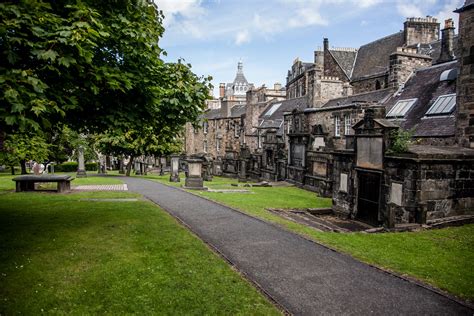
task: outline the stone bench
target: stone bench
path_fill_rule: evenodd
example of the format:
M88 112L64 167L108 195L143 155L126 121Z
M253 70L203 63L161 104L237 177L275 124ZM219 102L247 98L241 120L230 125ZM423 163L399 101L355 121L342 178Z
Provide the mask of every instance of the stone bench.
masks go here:
M68 175L24 175L13 178L12 181L16 181L16 192L31 191L35 191L35 183L57 183L57 188L56 192L61 193L70 191L70 182L75 179Z

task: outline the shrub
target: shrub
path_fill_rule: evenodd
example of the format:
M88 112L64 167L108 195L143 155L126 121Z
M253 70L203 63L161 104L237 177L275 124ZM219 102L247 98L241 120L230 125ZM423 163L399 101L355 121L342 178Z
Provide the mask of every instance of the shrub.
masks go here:
M54 167L55 172L76 172L78 168L78 163L76 162L66 162L59 164Z
M404 153L408 151L408 146L412 143L413 131L408 131L400 129L396 131L392 132L391 136L392 138L391 146L389 152L392 153L398 154L399 153Z
M98 171L98 164L94 162L90 162L92 163L86 163L85 165L86 171Z

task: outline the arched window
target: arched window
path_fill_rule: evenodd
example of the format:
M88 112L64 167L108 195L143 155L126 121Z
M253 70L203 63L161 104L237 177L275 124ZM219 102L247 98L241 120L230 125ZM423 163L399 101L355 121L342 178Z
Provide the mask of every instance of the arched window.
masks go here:
M474 46L472 46L470 47L469 56L464 57L463 64L465 65L474 64Z
M375 85L375 90L380 90L381 89L381 85L379 80L376 80Z

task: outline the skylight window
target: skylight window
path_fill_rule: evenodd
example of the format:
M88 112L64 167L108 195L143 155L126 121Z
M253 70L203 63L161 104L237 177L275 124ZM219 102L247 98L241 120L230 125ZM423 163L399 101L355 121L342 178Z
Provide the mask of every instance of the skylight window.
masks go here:
M429 109L426 113L427 116L444 115L449 114L453 111L456 104L456 94L451 94L447 95L443 95L438 97L437 99Z
M398 101L387 114L386 117L389 118L403 118L406 114L411 108L417 100L416 97L415 99L411 99L403 100Z
M273 104L271 108L269 109L265 115L266 116L271 116L281 105L281 103L275 103L277 104Z

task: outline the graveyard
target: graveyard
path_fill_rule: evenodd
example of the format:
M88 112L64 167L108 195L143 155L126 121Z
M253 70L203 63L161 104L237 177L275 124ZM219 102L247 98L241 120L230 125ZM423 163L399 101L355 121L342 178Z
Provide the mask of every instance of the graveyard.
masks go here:
M115 185L123 182L116 172L109 172L108 176L97 176L88 172L88 177L74 179L71 193L33 192L14 193L13 176L6 174L0 176L0 208L2 247L0 269L4 286L1 292L3 312L18 311L29 313L40 310L64 313L73 312L93 313L130 311L135 313L152 311L159 306L160 313L167 310L174 313L224 311L241 313L252 312L265 314L278 313L278 309L244 278L162 209L139 194L128 191L74 191L75 187L91 185ZM472 300L474 275L469 263L474 259L470 250L474 242L474 225L407 232L373 233L351 232L347 233L325 232L271 213L268 208L291 209L328 208L331 199L319 198L312 193L293 186L260 187L246 186L235 179L215 177L210 181L204 181L207 191L187 190L198 196L217 202L330 248L372 265L433 287L462 300ZM185 174L180 174L181 182L171 182L169 173L162 175L150 173L132 178L151 180L182 190Z
M121 1L10 1L0 4L0 276L0 315L129 315L473 315L474 311L474 36L474 0L396 2L366 1L257 1L250 6L231 1L120 0ZM227 79L237 65L234 81ZM229 19L240 21L227 27Z

